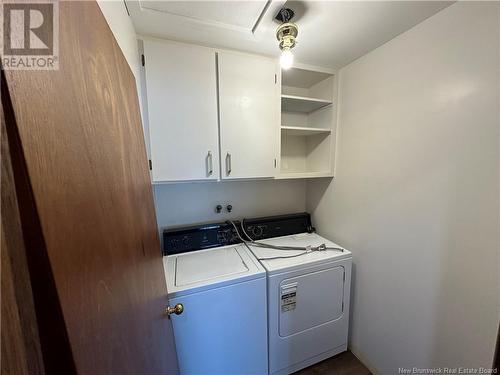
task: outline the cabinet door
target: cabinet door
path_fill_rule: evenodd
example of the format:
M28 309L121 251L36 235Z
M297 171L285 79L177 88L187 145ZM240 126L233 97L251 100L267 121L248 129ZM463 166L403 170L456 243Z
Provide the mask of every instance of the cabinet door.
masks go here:
M217 180L219 175L217 106L216 65L215 51L207 48L183 44L145 40L144 45L147 96L152 164L152 177L154 182L192 180Z
M279 120L279 92L276 75L277 71L277 63L269 58L226 52L218 52L220 116L221 162L221 175L222 179L245 178L260 178L273 177L276 173L276 162L278 146Z

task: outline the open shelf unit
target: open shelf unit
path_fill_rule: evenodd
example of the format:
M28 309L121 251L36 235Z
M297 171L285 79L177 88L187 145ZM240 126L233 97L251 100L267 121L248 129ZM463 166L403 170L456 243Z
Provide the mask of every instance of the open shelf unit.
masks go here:
M281 174L276 178L281 179L302 179L309 178L330 177L334 177L333 173L329 171L325 171L321 172L303 172L283 173Z
M308 127L283 126L282 126L281 129L282 134L288 135L291 136L310 136L318 134L327 134L331 133L331 129L318 128Z
M295 95L291 95L281 94L281 105L282 111L301 112L306 113L310 113L321 108L332 104L333 101Z
M335 106L336 94L336 76L334 71L328 71L307 66L297 66L282 71L281 82L282 93L281 98L281 116L280 173L277 177L282 179L305 178L333 177L334 153L336 130L336 110Z

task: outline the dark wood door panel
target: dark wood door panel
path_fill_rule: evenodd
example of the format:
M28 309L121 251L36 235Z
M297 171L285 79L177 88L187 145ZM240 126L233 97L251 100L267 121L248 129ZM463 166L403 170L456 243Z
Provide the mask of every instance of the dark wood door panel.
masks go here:
M60 2L59 71L9 71L5 72L31 186L76 368L79 374L156 374L177 372L170 321L161 313L167 304L166 291L149 174L134 77L95 1Z
M9 144L3 102L0 106L1 144L1 170L0 174L1 212L0 248L1 258L0 262L1 292L1 373L12 375L43 375L45 372L32 289L25 243L23 237L22 225L14 176L14 168L18 169L20 165L14 165L12 149ZM6 91L2 84L2 93Z

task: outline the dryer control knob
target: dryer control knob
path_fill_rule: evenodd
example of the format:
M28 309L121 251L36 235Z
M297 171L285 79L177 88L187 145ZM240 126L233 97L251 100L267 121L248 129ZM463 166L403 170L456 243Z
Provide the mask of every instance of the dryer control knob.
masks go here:
M263 227L259 226L256 226L254 227L252 232L255 237L259 237L263 235Z

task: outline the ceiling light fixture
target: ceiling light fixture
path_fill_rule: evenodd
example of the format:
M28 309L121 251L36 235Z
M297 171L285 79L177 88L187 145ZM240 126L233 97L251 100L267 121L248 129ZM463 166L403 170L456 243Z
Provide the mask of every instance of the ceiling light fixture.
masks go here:
M294 57L292 52L292 48L296 46L296 38L298 34L298 29L297 25L289 21L293 18L294 14L293 10L286 8L282 8L278 13L275 18L282 23L276 30L276 36L279 42L279 47L282 52L280 58L280 64L283 69L289 69L293 64Z

